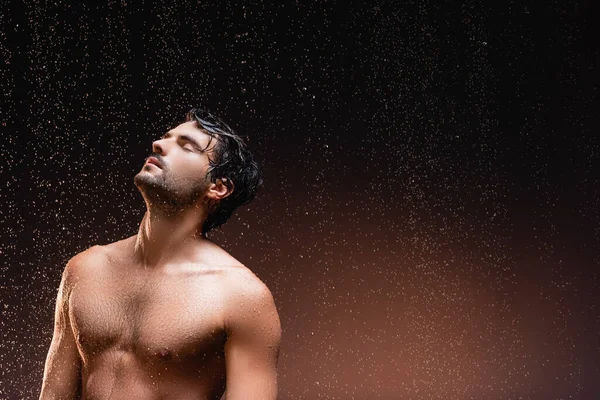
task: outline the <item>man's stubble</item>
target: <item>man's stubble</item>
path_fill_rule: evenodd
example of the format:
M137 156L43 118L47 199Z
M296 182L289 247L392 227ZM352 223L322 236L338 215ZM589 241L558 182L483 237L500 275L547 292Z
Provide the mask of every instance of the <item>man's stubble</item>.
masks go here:
M210 183L208 175L192 181L185 181L179 180L169 175L168 171L163 170L160 174L152 174L142 171L135 175L134 179L134 183L140 191L149 205L155 210L167 215L171 215L196 205L204 194Z

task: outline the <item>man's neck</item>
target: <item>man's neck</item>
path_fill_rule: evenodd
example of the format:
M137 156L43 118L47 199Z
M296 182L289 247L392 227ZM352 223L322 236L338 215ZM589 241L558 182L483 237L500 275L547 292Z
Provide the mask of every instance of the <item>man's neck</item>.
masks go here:
M164 266L170 262L174 262L179 258L185 257L186 250L189 250L191 246L207 239L202 236L200 228L205 219L203 208L197 207L168 213L148 208L140 224L134 250L144 268L152 268Z

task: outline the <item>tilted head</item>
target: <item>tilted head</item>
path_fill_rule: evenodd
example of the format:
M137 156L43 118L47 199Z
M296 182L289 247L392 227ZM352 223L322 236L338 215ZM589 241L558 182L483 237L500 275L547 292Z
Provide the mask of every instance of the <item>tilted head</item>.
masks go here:
M153 152L142 169L133 180L148 202L165 210L176 211L190 206L199 205L207 207L208 215L202 227L202 235L225 223L237 208L252 201L263 184L262 174L244 140L219 118L201 108L193 108L187 113L185 122L170 130L158 140L153 142Z

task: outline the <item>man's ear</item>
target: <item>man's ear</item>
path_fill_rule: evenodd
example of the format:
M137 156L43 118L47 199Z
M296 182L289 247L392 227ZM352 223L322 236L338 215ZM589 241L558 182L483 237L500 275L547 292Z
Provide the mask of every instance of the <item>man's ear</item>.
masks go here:
M233 192L234 187L233 183L230 179L226 178L218 178L215 183L211 183L208 190L207 197L215 201L219 201L228 196ZM230 188L226 185L228 184L232 187Z

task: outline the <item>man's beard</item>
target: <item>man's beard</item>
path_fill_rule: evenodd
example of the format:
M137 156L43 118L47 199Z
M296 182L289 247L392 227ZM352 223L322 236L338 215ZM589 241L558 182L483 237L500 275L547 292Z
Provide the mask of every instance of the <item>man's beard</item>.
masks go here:
M207 185L207 178L205 177L195 182L187 184L184 182L175 182L171 179L165 179L165 170L162 175L153 175L142 172L138 173L134 178L134 183L138 188L148 203L148 206L153 208L154 212L158 212L166 216L176 215L182 211L195 205L200 199Z

